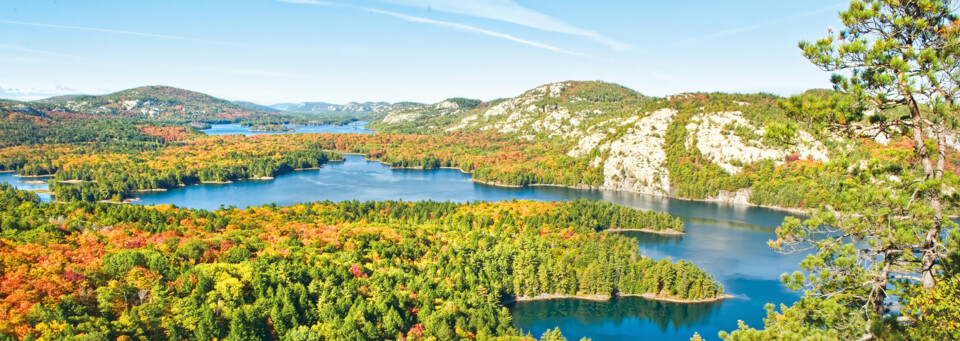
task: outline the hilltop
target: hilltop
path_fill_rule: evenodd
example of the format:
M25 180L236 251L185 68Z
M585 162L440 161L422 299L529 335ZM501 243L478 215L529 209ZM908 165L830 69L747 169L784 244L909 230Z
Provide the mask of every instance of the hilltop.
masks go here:
M829 195L830 188L815 177L799 177L789 181L780 181L777 176L795 176L800 167L825 167L842 151L848 152L862 145L862 141L847 139L838 135L826 135L819 127L800 120L783 108L789 99L767 94L688 93L659 98L650 97L620 85L596 81L592 82L566 81L539 86L516 97L464 106L452 101L392 111L381 120L370 125L375 130L394 133L439 134L471 132L490 132L525 140L547 141L562 146L572 163L588 161L593 171L602 173L602 181L575 186L743 204L757 204L787 207L806 207ZM812 90L799 97L827 98L838 94L829 90ZM886 134L874 134L875 140L868 143L889 144L892 137ZM761 178L773 178L769 181L757 181Z
M29 102L8 102L0 103L0 110L7 112L31 113L42 112L52 117L121 118L131 118L170 122L204 122L209 123L266 120L278 120L277 114L260 108L221 99L202 93L166 86L145 86L103 95L76 95L60 96Z

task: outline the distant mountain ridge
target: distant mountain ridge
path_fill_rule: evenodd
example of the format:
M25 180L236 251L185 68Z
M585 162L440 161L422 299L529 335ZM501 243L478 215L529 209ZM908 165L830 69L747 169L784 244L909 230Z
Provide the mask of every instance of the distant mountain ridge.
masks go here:
M392 104L387 102L351 102L344 104L336 104L324 102L302 102L297 104L289 103L285 103L275 104L270 107L286 112L317 115L359 116L374 115L388 112L404 105L400 103L396 104Z
M207 122L272 121L289 119L271 108L247 102L232 102L201 93L167 86L144 86L102 95L67 95L13 104L4 104L1 109L6 112L19 112L28 114L38 112L63 116L70 115L82 115L88 117L122 117L154 120L168 122Z

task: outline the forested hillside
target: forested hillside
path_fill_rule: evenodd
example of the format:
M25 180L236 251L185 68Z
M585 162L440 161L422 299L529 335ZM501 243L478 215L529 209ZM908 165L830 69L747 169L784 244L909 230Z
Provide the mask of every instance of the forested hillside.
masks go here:
M517 97L476 104L465 108L443 103L394 113L370 126L379 131L439 135L461 132L495 132L504 138L555 145L555 158L567 157L575 164L584 164L591 175L574 184L557 178L532 177L528 184L541 183L592 187L685 198L801 209L815 208L837 193L839 183L860 165L881 154L902 156L911 148L908 136L899 131L885 128L884 122L903 114L900 109L870 110L851 96L828 90L812 90L800 95L784 98L768 94L689 93L659 98L646 97L630 89L611 83L568 81L540 86ZM946 160L953 175L960 163L957 143L951 141Z
M178 122L228 122L232 121L269 119L273 115L263 110L253 109L204 94L166 86L146 86L98 96L72 96L64 98L54 98L43 101L24 103L28 106L40 105L54 106L53 110L68 111L92 116L113 117L147 118L159 121Z
M0 332L19 339L57 339L77 337L116 339L432 339L521 339L501 301L541 294L601 296L647 293L664 298L703 299L724 297L723 289L712 277L690 263L652 260L638 254L635 240L600 231L610 228L680 228L683 224L667 215L631 210L607 203L580 201L565 203L512 202L463 204L428 202L323 202L282 207L272 206L202 211L163 206L152 207L82 203L59 204L38 203L36 195L1 186L0 195Z
M243 125L284 124L314 125L323 124L346 124L356 119L352 113L323 117L282 111L248 102L232 102L196 92L165 86L146 86L98 96L84 95L61 96L35 101L22 102L18 101L0 101L0 131L35 131L63 121L106 119L113 121L133 120L142 123L187 125L198 128L209 127L209 123L239 123ZM36 141L22 140L19 143L28 143ZM3 140L11 140L7 136Z

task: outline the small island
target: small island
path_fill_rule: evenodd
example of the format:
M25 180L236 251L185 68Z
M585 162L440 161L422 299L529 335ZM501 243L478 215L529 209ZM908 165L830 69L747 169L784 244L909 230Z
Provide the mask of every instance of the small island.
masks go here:
M257 132L292 132L297 130L297 128L285 125L277 124L259 124L250 126L250 131Z

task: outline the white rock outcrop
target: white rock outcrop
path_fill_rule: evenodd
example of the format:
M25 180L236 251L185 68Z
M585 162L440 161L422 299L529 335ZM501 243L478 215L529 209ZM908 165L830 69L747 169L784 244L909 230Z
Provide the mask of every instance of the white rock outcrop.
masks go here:
M444 102L437 103L435 106L436 109L456 110L460 108L458 104L454 102L450 101L442 101Z
M121 102L122 107L126 110L131 110L137 107L140 103L138 100L126 100Z
M734 204L743 205L753 205L749 200L752 193L751 189L747 188L743 188L733 192L723 190L719 191L718 196L708 197L704 199L707 201L711 201Z
M573 114L565 107L556 105L541 107L533 104L543 99L550 97L561 97L570 86L570 83L562 82L540 86L520 96L500 102L478 115L467 116L459 123L446 129L448 131L455 131L467 128L472 128L480 130L496 131L502 133L513 133L517 132L534 133L546 132L551 135L566 134L572 133L568 126L578 126L582 121L582 114ZM502 115L507 117L501 120Z
M417 111L391 111L387 116L382 119L382 122L388 124L393 124L411 121L415 120L421 117L421 113Z
M607 136L605 133L595 133L581 138L576 145L567 153L568 156L575 157L582 157L590 153L593 149L597 148L598 144Z
M802 131L798 133L796 145L785 148L777 148L766 146L759 140L745 140L728 130L728 127L740 126L751 131L757 136L763 136L765 132L764 128L757 128L742 116L742 112L719 112L708 114L701 114L692 118L692 122L686 126L689 134L686 143L688 148L692 148L694 143L704 157L722 168L729 173L734 174L741 172L741 166L763 160L775 160L782 161L792 154L796 154L801 158L820 161L829 161L828 153L825 147L810 134Z
M608 156L603 163L604 189L621 190L658 195L668 195L670 191L669 171L662 166L667 157L664 148L664 135L677 112L673 109L660 109L638 120L628 132L619 139L608 143L599 148L607 150Z

